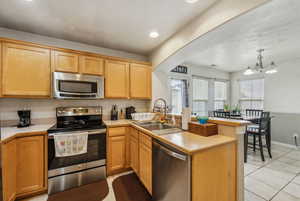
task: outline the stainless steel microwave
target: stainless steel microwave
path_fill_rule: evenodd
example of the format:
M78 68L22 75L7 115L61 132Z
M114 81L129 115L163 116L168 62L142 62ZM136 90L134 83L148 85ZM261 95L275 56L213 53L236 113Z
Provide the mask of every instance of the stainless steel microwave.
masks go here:
M58 72L54 72L53 75L53 94L54 98L61 99L97 99L104 98L104 77L102 76L84 75L80 74L66 73Z

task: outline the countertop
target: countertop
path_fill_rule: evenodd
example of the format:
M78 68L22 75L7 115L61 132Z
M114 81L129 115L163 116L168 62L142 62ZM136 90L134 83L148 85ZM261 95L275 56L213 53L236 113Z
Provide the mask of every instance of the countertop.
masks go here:
M183 152L190 155L194 154L200 151L224 144L225 144L237 141L233 138L221 135L216 135L208 137L205 137L192 133L186 131L178 132L170 134L158 135L135 124L130 120L118 120L114 121L104 121L108 128L112 127L125 126L131 126L139 130L155 139L174 147Z
M32 133L41 132L46 132L49 128L53 126L53 124L37 124L39 125L34 125L27 127L22 128L14 127L2 127L1 130L1 141L2 141L20 134L24 134L28 133L28 134Z

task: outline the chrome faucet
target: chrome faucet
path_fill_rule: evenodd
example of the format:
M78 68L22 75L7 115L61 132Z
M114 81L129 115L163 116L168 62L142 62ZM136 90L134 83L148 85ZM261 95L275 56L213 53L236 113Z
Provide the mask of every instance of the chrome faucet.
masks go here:
M161 98L157 99L154 102L153 108L153 112L159 112L164 114L164 118L166 119L167 109L168 109L167 107L167 103L165 99Z

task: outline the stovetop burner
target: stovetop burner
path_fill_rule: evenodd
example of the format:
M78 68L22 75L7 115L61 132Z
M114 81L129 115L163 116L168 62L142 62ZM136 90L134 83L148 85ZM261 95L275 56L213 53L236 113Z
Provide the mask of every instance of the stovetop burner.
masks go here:
M102 120L102 112L98 112L103 110L96 107L83 107L77 108L71 107L73 108L67 107L69 108L57 108L57 124L52 127L48 130L48 133L62 132L75 131L82 130L101 129L106 128ZM80 113L77 112L80 111Z

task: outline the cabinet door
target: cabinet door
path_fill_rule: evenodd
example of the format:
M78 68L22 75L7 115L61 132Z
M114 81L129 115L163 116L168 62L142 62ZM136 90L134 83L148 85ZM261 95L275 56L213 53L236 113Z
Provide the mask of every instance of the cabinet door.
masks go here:
M54 71L67 72L74 73L78 73L79 71L79 55L74 53L70 53L57 51L53 51L53 67Z
M2 174L3 178L2 182L3 188L3 200L6 201L14 201L16 197L16 165L17 161L16 156L16 144L15 140L14 140L2 145Z
M110 173L114 171L120 170L124 168L125 168L125 146L126 148L125 136L119 136L115 137L109 137L109 155L108 168Z
M130 67L130 97L132 98L136 98L151 99L152 89L152 69L150 66L135 64L131 64Z
M100 58L87 56L80 56L80 73L84 74L93 75L103 75L104 71L104 60Z
M42 190L45 186L45 178L44 171L45 173L44 148L44 136L34 136L32 137L25 137L17 139L17 195L22 195Z
M145 186L149 193L152 194L152 149L144 144L140 142L139 151L140 155L139 156L140 167L140 171L139 173L140 179Z
M129 64L124 62L114 61L110 60L106 60L105 63L105 97L110 98L129 98L129 87L128 89L129 83Z
M5 96L50 96L50 82L51 78L50 61L50 50L48 49L40 48L29 46L8 43L4 43L3 46L2 86L2 94Z
M131 167L138 176L139 174L139 148L138 139L132 136L130 138L130 165Z

